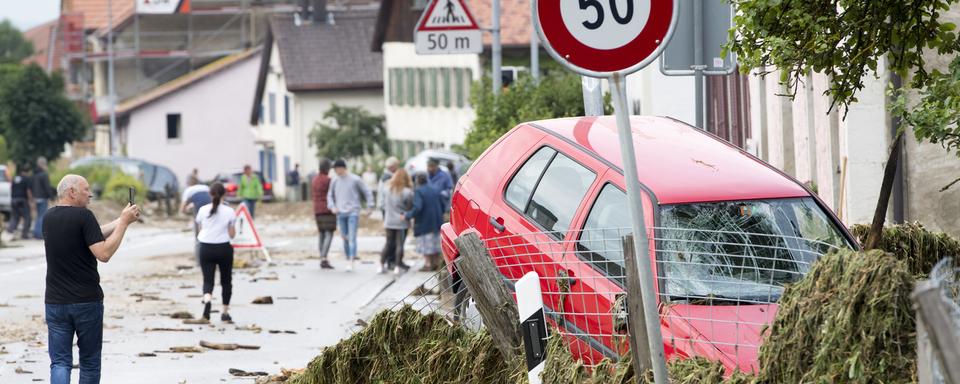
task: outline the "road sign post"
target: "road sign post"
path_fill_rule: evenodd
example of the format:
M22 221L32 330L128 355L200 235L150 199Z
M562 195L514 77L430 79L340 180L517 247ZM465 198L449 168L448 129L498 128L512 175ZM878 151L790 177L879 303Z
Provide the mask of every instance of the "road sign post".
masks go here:
M614 103L634 240L635 258L624 262L637 265L641 291L648 344L655 381L659 384L667 384L667 373L649 249L649 243L642 207L642 201L632 131L627 108L625 76L644 67L657 58L670 39L677 20L679 0L582 0L578 1L556 0L534 0L535 26L547 52L559 62L581 75L609 79ZM643 348L639 344L632 348Z
M435 0L428 5L417 24L414 34L414 40L416 53L421 55L448 54L481 53L483 49L482 32L463 0Z

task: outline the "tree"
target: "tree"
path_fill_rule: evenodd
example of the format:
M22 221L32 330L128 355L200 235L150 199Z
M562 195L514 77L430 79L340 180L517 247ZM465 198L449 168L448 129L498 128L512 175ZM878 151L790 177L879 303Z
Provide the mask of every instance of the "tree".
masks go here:
M24 59L28 57L34 53L34 48L32 43L26 40L18 29L8 20L5 20L0 23L0 63L19 63Z
M553 70L544 75L538 85L530 76L522 76L496 98L492 95L490 78L485 77L479 82L473 85L471 92L471 101L476 113L476 118L471 129L468 133L463 146L456 149L468 157L476 158L503 134L522 122L561 117L584 115L584 109L580 76L564 70ZM613 113L608 97L605 101L605 109L607 113Z
M52 160L58 158L66 144L82 138L86 128L84 118L73 103L64 96L64 79L58 74L49 76L38 66L32 64L24 67L10 65L0 66L0 134L6 139L9 157L19 165L32 164L39 155Z
M956 131L957 112L947 108L957 106L958 101L936 99L946 94L960 94L957 81L958 65L950 65L951 74L927 70L924 54L927 49L942 55L956 54L960 45L955 34L956 24L940 22L941 12L947 11L959 0L820 0L733 0L738 12L730 32L731 42L729 48L738 55L742 70L760 69L762 74L772 67L781 71L780 81L794 93L798 82L813 71L829 75L830 87L824 94L831 98L831 107L845 108L857 100L856 94L864 87L863 78L871 72L875 73L880 59L886 57L888 70L908 80L910 87L920 91L923 97L915 108L907 108L905 90L897 90L891 112L914 130L918 139L943 143L947 149L957 150ZM896 166L899 161L903 130L902 126L894 140L886 167L870 233L864 248L871 249L878 245L892 189Z
M323 122L317 122L310 133L310 139L317 148L317 157L340 158L347 158L360 156L378 151L385 153L390 152L384 122L385 118L381 115L374 115L362 107L340 106L334 103L323 115L325 120L332 120L334 124L330 125Z

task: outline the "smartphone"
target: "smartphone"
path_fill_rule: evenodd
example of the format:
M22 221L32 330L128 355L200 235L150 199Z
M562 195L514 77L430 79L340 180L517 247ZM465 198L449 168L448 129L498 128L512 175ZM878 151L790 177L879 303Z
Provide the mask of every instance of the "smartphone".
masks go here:
M128 201L130 205L134 205L135 203L135 196L136 192L134 187L129 187L129 199Z

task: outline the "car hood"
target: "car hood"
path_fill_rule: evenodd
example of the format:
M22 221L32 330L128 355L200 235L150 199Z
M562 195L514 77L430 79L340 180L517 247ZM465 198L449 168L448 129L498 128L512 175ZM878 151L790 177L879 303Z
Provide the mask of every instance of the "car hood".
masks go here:
M773 322L778 306L774 304L748 305L694 305L681 304L665 306L662 318L664 333L664 341L679 357L700 356L723 363L729 375L735 368L748 373L759 371L757 358L759 347L763 339L764 328Z

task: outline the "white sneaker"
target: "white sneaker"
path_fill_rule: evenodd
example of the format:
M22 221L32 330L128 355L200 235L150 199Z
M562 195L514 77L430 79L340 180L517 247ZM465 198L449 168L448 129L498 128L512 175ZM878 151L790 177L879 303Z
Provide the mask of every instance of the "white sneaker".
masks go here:
M395 275L399 275L402 271L403 270L399 267L395 267L393 272Z
M387 272L387 268L385 264L380 264L378 267L378 274L383 274Z
M346 267L346 271L351 272L349 271L353 271L354 265L354 260L350 260L347 266Z

